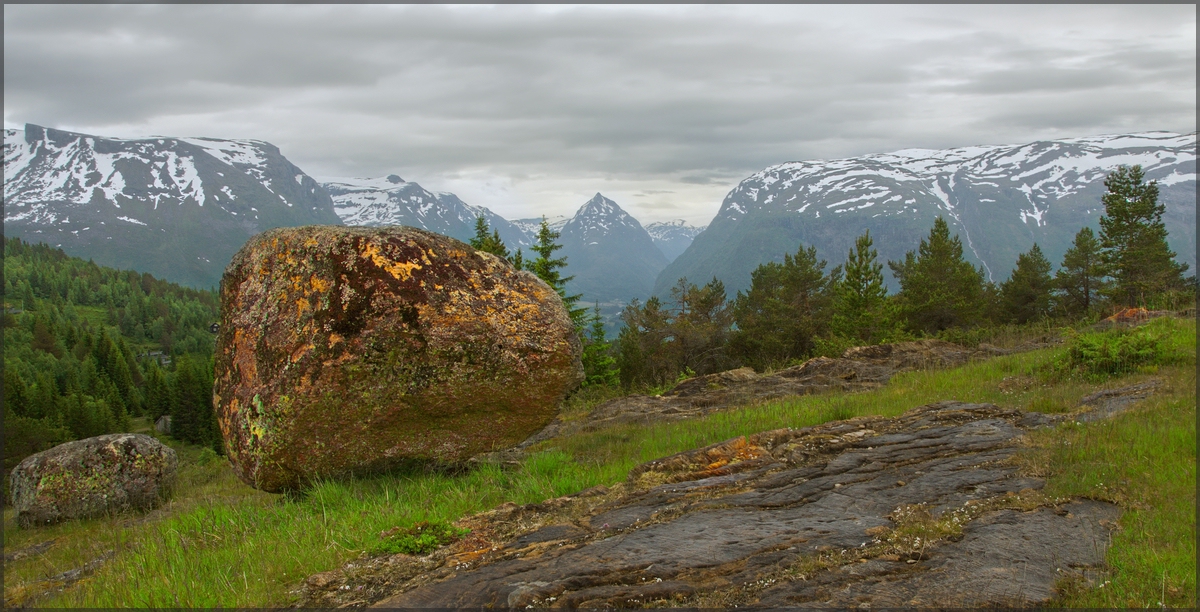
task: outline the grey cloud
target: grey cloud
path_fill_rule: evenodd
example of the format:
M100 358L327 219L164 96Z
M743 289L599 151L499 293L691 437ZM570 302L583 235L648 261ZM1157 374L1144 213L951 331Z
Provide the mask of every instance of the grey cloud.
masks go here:
M526 183L584 175L631 181L667 177L684 185L730 184L767 165L803 159L837 157L904 148L1016 142L1052 130L1076 130L1078 135L1123 129L1195 129L1195 38L1168 29L1195 19L1195 7L802 6L586 7L92 5L5 5L5 120L75 127L122 136L141 131L265 139L279 145L290 159L313 173L426 177L493 172ZM1119 95L1122 88L1139 93L1144 103Z

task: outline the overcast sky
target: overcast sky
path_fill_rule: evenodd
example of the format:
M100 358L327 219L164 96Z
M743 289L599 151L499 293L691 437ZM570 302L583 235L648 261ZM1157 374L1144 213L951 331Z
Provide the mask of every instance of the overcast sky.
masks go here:
M105 136L200 136L267 140L311 176L376 176L393 173L513 218L572 213L598 190L645 223L675 218L706 225L729 190L752 172L785 161L836 158L915 147L936 148L1149 130L1188 132L1196 130L1196 5L922 6L410 6L4 5L4 121L7 128L29 123Z

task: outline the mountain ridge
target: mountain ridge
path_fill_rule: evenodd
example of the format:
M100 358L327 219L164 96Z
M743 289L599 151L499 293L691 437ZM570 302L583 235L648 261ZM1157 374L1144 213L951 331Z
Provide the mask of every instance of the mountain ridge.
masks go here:
M941 215L963 239L965 256L995 282L1005 280L1018 255L1037 242L1056 265L1076 232L1083 226L1098 227L1104 176L1118 165L1143 164L1149 179L1158 179L1172 247L1183 260L1195 262L1195 133L1147 132L1044 141L1015 145L986 145L939 150L912 149L833 160L791 162L773 165L751 175L729 192L712 222L656 279L654 294L664 297L678 278L701 279L719 277L731 293L749 288L750 273L758 264L777 260L805 245L814 245L830 267L843 262L855 238L869 228L881 260L899 260L928 234L934 218ZM884 269L894 291L890 270Z

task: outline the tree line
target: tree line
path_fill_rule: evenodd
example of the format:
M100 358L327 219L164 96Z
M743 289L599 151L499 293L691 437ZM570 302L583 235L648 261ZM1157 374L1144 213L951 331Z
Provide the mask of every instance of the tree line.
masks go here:
M217 320L217 292L194 290L131 271L119 271L66 255L62 250L7 237L4 247L4 310L2 323L4 338L4 464L7 471L26 456L70 440L130 430L132 417L173 417L172 436L219 450L220 444L211 407L213 335L208 327Z
M621 314L623 327L614 343L608 343L598 324L585 331L575 295L568 304L584 342L588 384L620 382L624 388L667 385L683 375L711 373L745 365L761 370L819 354L837 355L847 347L942 335L950 332L1001 324L1025 324L1045 319L1078 320L1111 309L1195 299L1196 277L1183 277L1189 266L1176 262L1169 246L1156 182L1145 182L1141 166L1120 167L1107 176L1099 236L1089 227L1080 229L1056 271L1036 243L1018 257L1010 278L998 284L987 281L983 269L966 262L960 238L951 235L946 221L938 216L928 236L901 260L886 262L900 288L890 296L884 283L883 268L869 231L858 237L845 262L827 270L828 261L818 259L815 247L801 245L795 254L786 254L781 262L763 263L751 273L751 287L730 299L717 278L700 287L680 278L666 302L657 297L630 303ZM558 236L543 223L537 247L541 268L524 264L566 297L560 270L566 260L547 259ZM495 231L488 235L486 223L480 217L473 246L519 262L520 253L510 258Z

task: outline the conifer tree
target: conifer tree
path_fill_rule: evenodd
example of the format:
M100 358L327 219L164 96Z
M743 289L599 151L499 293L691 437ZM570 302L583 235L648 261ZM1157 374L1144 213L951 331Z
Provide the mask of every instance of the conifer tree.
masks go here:
M661 300L657 296L649 298L643 306L636 298L623 310L621 317L624 325L617 339L617 364L621 385L627 388L643 384L660 385L673 380L679 371L669 354L668 339L670 335L670 315L662 306Z
M1019 254L1015 268L1008 279L1000 285L999 299L1002 316L1006 321L1021 324L1047 317L1051 309L1052 281L1050 275L1051 265L1035 242L1029 251Z
M476 216L475 235L469 242L471 246L478 250L490 253L506 260L510 258L511 255L499 236L498 230L493 230L490 235L488 232L489 227L483 215Z
M783 263L769 262L758 266L751 274L751 288L744 294L739 292L733 303L733 318L738 329L730 337L729 351L734 356L759 369L791 359L809 356L814 349L816 338L827 331L831 313L833 278L822 273L827 261L817 259L815 247L800 246L795 256L785 254Z
M1057 305L1066 314L1072 316L1085 315L1095 308L1102 292L1105 288L1100 244L1091 228L1085 226L1077 233L1071 246L1064 255L1060 268L1056 273L1054 283L1058 296Z
M668 325L668 330L671 336L670 349L675 370L679 372L690 370L698 374L707 374L723 370L727 365L726 350L727 338L732 318L726 299L724 284L715 277L701 288L681 277L671 292L677 306L677 312Z
M539 257L529 262L527 269L535 274L557 292L564 304L572 321L578 331L582 332L586 315L586 309L575 306L582 295L567 295L566 285L574 276L562 277L560 271L566 267L567 262L565 257L554 258L554 252L563 247L555 241L560 237L560 233L550 229L546 220L543 216L536 239L537 241L531 248Z
M594 307L590 320L590 332L585 336L582 359L585 375L585 379L582 386L592 386L596 385L611 386L619 383L619 373L616 367L616 360L612 355L612 344L607 341L603 321L600 315L600 311L598 301Z
M1118 303L1128 306L1146 305L1147 297L1165 290L1184 287L1183 274L1188 266L1174 261L1175 254L1169 248L1166 241L1167 233L1162 217L1166 207L1158 203L1158 186L1156 181L1143 182L1144 172L1139 164L1131 167L1120 166L1105 178L1106 193L1102 198L1106 213L1100 218L1100 242L1105 270L1113 279L1112 296Z
M892 325L887 292L882 273L883 265L877 261L877 254L868 231L856 239L855 247L849 252L842 280L837 284L831 325L834 333L840 336L853 339L865 344L874 344L881 341L890 334Z
M935 221L928 238L921 240L918 251L909 251L903 261L889 261L888 265L901 285L897 298L901 315L910 329L915 332L933 333L952 327L965 327L980 323L985 309L983 271L973 266L963 258L963 247L958 236L951 237L946 223L940 215Z

